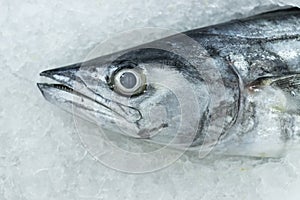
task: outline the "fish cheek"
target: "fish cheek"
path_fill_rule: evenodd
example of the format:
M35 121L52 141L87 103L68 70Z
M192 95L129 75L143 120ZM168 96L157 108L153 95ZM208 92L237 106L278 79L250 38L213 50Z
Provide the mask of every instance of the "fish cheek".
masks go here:
M176 130L178 130L178 126L180 125L181 107L175 95L168 91L164 90L160 90L155 93L141 103L139 109L141 112L143 117L139 124L140 128L140 132L138 134L141 138L145 138L149 139L159 135L161 137L170 138L170 142L174 136L171 135L176 134Z

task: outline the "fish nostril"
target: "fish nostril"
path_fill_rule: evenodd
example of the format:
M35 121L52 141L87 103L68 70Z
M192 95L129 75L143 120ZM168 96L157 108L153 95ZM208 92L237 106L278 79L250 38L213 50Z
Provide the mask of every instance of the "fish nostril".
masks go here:
M110 80L108 75L107 77L106 75L105 79L107 83L109 83L109 79Z

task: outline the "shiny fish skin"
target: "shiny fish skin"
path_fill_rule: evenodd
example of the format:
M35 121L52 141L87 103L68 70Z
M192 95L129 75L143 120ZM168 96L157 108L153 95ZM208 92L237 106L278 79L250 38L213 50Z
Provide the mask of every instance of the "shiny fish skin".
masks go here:
M78 109L75 114L83 118L91 121L110 131L162 145L166 145L180 149L201 150L213 149L219 153L235 155L262 157L274 157L281 156L287 146L298 139L300 129L297 125L300 121L300 9L292 9L275 11L247 18L185 32L133 48L100 57L81 63L42 72L41 75L52 79L62 84L50 84L38 83L38 87L47 100L74 114L73 106ZM129 97L118 94L113 88L117 86L113 78L123 69L134 70L141 75L141 81L145 80L145 90ZM187 49L187 54L193 50L194 56L190 57L173 53ZM197 43L196 48L189 46L184 37L190 38ZM158 47L171 47L171 52Z
M269 75L282 75L282 73L295 72L299 71L299 51L300 46L299 42L300 34L300 12L298 8L280 11L276 11L240 20L235 20L231 22L206 28L186 32L187 35L195 39L209 51L211 56L221 58L228 62L233 63L235 68L238 70L244 81L250 82L262 76ZM245 66L241 65L241 61Z

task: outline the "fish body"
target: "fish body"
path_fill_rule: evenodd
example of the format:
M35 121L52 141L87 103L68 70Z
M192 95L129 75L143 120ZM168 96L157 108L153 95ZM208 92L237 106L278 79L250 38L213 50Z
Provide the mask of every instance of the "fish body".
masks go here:
M95 123L109 131L145 141L176 148L205 151L209 149L214 149L219 152L235 155L258 156L279 156L289 142L297 140L300 133L298 126L300 112L299 108L300 70L300 9L290 9L271 12L244 19L231 21L226 23L189 31L125 50L68 66L45 71L40 74L59 82L59 84L38 83L39 88L46 99L66 110Z

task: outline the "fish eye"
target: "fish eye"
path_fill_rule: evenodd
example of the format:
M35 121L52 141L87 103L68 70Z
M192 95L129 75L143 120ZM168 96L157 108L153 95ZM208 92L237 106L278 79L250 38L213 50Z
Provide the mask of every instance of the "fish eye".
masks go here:
M122 69L116 73L113 79L113 87L114 91L124 96L133 96L137 95L141 93L145 90L146 83L146 79L143 73L142 74L142 70L133 68L128 69L124 68L126 69Z
M127 89L133 89L137 84L137 77L134 73L130 72L125 72L119 77L121 85Z

